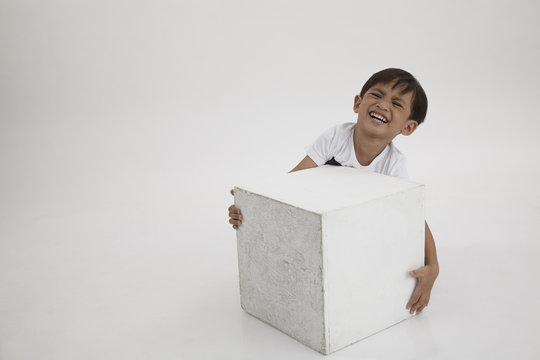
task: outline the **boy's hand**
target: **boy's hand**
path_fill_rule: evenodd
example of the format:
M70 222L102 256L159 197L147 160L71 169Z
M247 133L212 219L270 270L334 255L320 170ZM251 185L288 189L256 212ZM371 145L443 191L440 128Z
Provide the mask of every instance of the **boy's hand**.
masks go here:
M236 230L241 225L242 221L242 217L240 209L236 208L237 207L233 204L228 208L229 214L230 220L229 218L229 223L232 224L234 229ZM234 195L234 190L230 190L231 195Z
M417 269L409 272L409 275L415 277L417 280L417 284L413 294L406 307L408 309L410 309L410 314L419 313L428 305L430 299L430 295L434 282L438 275L438 270L436 266L432 265L427 265Z

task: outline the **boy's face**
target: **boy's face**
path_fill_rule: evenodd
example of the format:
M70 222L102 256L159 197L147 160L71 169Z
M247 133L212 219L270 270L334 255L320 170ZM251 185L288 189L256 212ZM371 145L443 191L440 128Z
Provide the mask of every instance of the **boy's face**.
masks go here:
M387 84L378 83L367 90L363 97L356 95L353 109L358 115L357 124L364 134L383 140L390 142L393 138L399 134L408 135L412 134L418 125L416 121L409 119L412 107L413 92L402 93L404 87L400 86L393 89L394 81Z

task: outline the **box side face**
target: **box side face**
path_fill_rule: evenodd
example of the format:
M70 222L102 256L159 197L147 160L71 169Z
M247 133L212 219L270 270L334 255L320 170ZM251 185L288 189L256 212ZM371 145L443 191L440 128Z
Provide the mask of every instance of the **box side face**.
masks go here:
M323 316L321 229L321 216L308 212L271 199L235 188L235 204L242 211L243 221L237 232L237 238L241 299L242 307L245 311L271 325L317 351L324 351L325 346Z
M323 216L323 240L325 288L325 308L327 312L326 326L330 352L340 349L410 317L406 305L415 287L416 280L408 275L408 271L415 269L423 265L424 257L424 233L425 229L424 186L419 186L412 189L354 207L329 213Z

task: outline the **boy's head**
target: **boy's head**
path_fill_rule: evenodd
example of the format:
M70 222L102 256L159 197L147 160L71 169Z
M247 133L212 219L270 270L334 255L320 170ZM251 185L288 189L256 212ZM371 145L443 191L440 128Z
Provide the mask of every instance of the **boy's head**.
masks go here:
M413 75L403 70L395 68L388 68L373 74L364 85L360 93L360 97L363 98L368 90L378 84L384 84L384 85L392 83L392 89L399 89L401 94L405 94L412 93L412 101L410 111L409 119L416 121L418 125L423 122L427 112L428 103L426 95L420 84Z

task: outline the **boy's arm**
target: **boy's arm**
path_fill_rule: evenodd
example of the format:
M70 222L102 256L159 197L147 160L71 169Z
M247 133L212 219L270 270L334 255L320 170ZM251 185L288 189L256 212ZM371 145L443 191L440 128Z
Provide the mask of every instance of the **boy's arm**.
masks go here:
M438 275L439 266L436 252L436 248L433 236L426 221L425 226L425 265L429 265L434 267L437 271Z
M424 266L420 268L410 272L410 275L417 278L417 284L413 294L407 305L407 309L409 309L412 315L415 311L419 313L429 304L431 290L436 279L439 273L439 267L434 239L426 221L425 223L425 255Z
M294 168L289 172L292 172L302 170L310 168L317 167L317 165L310 157L306 155L304 159Z

